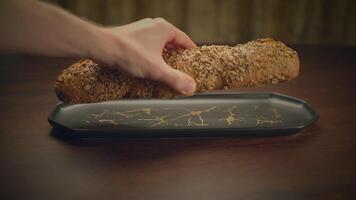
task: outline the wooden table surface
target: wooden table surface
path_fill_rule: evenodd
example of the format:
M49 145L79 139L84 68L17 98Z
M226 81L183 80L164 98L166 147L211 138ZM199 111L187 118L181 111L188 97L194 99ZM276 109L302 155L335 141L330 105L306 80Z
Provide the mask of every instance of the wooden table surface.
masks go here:
M321 115L317 123L295 135L259 138L208 138L154 139L128 139L81 141L68 141L59 139L51 135L51 128L46 119L58 101L53 93L53 82L62 68L75 60L71 59L55 59L8 55L0 55L0 199L205 199L349 199L355 195L356 180L356 48L301 46L295 46L301 61L301 73L299 78L293 81L270 87L245 89L240 91L272 91L282 93L308 101Z

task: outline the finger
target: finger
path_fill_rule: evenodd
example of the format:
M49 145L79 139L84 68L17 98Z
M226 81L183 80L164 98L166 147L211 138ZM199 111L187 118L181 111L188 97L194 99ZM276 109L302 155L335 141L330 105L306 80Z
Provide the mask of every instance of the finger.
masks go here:
M156 74L152 76L154 80L160 81L166 84L178 92L183 94L186 95L190 95L194 94L196 88L196 84L193 78L186 74L170 67L170 66L165 63L162 63L162 67L161 67L157 70Z
M153 19L160 24L165 26L169 30L167 31L169 34L168 41L166 42L185 48L193 48L198 46L191 40L189 36L182 31L180 30L172 24L168 22L164 19L160 17L157 18Z
M174 37L172 39L171 43L173 43L175 45L180 46L184 48L192 48L197 47L197 46L186 33L185 33L172 25L174 30Z
M133 23L141 24L148 23L152 21L154 19L150 18L146 18L142 19L138 21L137 21Z
M176 45L175 45L171 43L167 43L165 46L165 48L172 50L172 49L176 49Z

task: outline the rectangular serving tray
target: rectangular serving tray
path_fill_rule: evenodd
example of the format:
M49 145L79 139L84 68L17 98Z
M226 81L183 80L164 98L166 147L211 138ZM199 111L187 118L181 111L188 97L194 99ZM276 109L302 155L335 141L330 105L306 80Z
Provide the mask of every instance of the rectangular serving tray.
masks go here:
M223 93L210 93L198 94L194 96L175 99L131 99L85 104L72 104L59 103L51 114L48 119L49 123L55 128L58 133L72 137L87 138L110 137L191 137L256 136L281 135L295 133L317 121L319 116L309 104L302 100L276 93L237 93L225 92Z

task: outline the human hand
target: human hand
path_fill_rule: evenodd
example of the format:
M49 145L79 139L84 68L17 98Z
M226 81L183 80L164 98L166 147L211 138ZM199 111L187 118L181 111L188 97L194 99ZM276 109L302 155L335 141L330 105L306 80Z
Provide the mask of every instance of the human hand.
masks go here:
M167 46L174 46L184 48L192 48L196 47L193 41L183 32L168 22L161 18L152 19L148 18L126 25L113 28L101 28L105 36L105 46L102 46L103 53L98 56L92 56L97 60L112 67L116 67L127 72L132 75L139 78L144 78L159 81L165 83L177 91L185 95L190 95L194 93L196 84L193 78L186 74L170 67L164 60L162 56L163 49Z

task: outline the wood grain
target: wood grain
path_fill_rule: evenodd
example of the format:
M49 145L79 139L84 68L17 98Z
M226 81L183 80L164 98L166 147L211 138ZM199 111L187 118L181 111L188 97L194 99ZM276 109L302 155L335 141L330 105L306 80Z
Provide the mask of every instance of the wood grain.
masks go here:
M107 0L106 3L106 14L107 12L104 24L117 25L122 25L135 21L135 10L136 8L134 3L130 0L123 0L117 1L119 0Z
M239 24L235 23L237 18L239 17L239 15L236 11L238 6L237 1L238 0L227 0L223 1L218 1L217 6L217 38L215 39L221 43L234 43L239 40L238 34L231 34L234 33L238 33L238 25Z
M301 64L301 73L299 79L283 84L261 88L249 88L238 91L272 91L282 93L306 100L319 112L320 118L317 124L295 135L278 137L254 138L196 138L174 139L140 139L66 141L52 136L47 118L57 102L53 89L54 80L63 67L75 61L71 59L55 59L5 55L0 55L0 199L174 199L292 199L354 199L356 184L356 104L356 62L355 58L356 48L332 48L312 46L293 46L299 53Z
M217 10L216 12L217 1L213 0L207 0L203 2L204 6L202 6L202 2L199 0L191 0L187 2L187 8L186 31L194 41L199 41L203 43L207 43L217 38Z
M356 2L352 0L296 0L292 1L278 0L165 0L152 0L148 1L142 0L79 0L75 1L67 0L44 0L47 2L51 2L61 6L82 17L85 17L96 22L111 25L120 25L129 23L147 17L163 17L190 35L197 43L209 43L213 42L228 43L237 43L255 39L261 37L270 37L287 42L301 44L356 45Z

